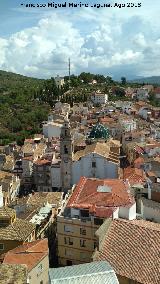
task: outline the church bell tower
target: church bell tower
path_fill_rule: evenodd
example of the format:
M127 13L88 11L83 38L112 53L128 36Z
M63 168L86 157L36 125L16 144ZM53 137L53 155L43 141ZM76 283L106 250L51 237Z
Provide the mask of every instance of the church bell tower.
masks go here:
M60 147L61 165L61 177L62 187L62 191L66 192L71 188L72 172L72 166L73 148L73 142L71 134L70 124L68 119L66 118L65 117L64 123L61 129L60 142Z

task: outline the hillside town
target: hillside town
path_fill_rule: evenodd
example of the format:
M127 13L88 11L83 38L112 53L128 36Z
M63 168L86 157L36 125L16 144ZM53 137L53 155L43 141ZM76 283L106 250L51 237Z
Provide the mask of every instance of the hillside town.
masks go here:
M153 85L143 85L135 88L123 85L124 99L111 100L115 93L115 86L109 87L105 93L95 79L88 83L95 88L86 97L85 101L68 103L60 99L55 101L46 121L42 122L42 131L31 138L25 138L23 145L19 145L15 142L0 146L0 283L37 284L86 284L91 283L104 284L160 284L160 107L151 104L150 97L153 93L156 100L160 100L160 88ZM63 77L56 76L54 80L59 90L65 83ZM75 88L71 88L66 93L71 95Z

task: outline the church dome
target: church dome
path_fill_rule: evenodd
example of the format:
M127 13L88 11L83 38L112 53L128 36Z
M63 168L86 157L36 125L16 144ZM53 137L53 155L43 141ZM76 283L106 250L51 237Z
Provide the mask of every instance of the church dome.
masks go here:
M108 128L103 125L99 123L94 126L93 127L89 135L89 138L98 139L108 139L110 137Z

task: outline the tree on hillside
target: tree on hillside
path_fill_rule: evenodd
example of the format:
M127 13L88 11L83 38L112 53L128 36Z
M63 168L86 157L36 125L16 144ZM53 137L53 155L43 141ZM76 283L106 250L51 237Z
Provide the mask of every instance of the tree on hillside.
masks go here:
M124 97L125 95L125 90L121 88L117 87L116 87L114 91L115 95L118 97Z
M45 81L44 87L42 89L41 88L37 94L37 99L40 99L38 100L43 101L47 103L52 107L53 107L54 103L54 101L58 100L61 94L61 90L58 88L57 88L54 78L52 78L50 79Z
M92 81L93 80L95 75L90 73L83 72L79 75L79 79L84 81L84 83L88 83Z
M122 85L126 85L126 81L127 83L126 78L127 77L121 77L121 83Z
M106 79L106 84L109 85L113 85L114 81L112 78L113 77L107 76Z
M105 83L106 82L106 78L102 75L98 74L94 76L94 78L97 82L98 83Z

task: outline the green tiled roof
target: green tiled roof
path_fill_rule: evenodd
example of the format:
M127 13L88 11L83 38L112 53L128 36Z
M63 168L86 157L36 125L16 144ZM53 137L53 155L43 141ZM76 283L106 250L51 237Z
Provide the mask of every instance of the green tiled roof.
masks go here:
M109 132L108 128L104 127L104 125L103 125L99 123L94 126L93 127L89 135L89 138L100 139L108 139L110 135L109 136Z
M49 273L50 281L51 284L117 284L119 283L114 271L107 261L95 261L95 262L77 265L70 266L59 268L53 268L49 269Z

